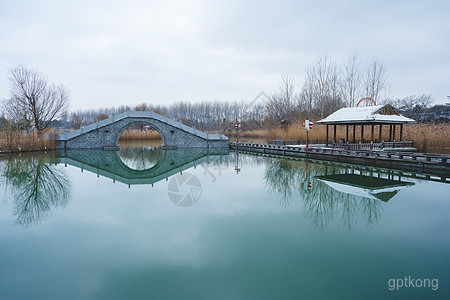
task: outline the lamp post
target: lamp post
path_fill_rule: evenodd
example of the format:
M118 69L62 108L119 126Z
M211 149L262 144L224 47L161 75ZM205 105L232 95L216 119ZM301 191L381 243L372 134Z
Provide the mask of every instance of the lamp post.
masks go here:
M240 121L238 118L236 121L235 128L237 131L237 145L239 142L239 128L241 125L240 126Z
M312 128L313 126L313 122L310 122L309 118L307 119L306 119L304 124L305 126L305 130L307 134L306 145L306 151L308 150L309 144L309 132Z

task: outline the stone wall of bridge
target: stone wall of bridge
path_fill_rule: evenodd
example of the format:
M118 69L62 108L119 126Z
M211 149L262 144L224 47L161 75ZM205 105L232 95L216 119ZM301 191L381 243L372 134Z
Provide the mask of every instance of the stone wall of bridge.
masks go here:
M175 121L151 112L126 112L121 114L88 126L67 134L60 135L57 140L58 144L57 149L103 149L107 147L118 147L118 141L123 131L130 126L141 124L149 125L159 133L163 141L163 146L169 148L186 148L193 147L204 148L229 147L229 139L225 136L221 134L211 134L200 131Z

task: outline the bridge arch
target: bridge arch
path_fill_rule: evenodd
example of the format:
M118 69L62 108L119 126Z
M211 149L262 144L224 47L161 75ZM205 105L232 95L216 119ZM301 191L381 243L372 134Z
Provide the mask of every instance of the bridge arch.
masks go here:
M126 124L123 128L118 130L116 134L116 137L113 138L114 144L118 144L119 142L120 137L123 133L124 131L133 126L138 125L145 125L149 126L159 134L163 142L163 145L167 145L166 137L165 136L161 129L156 126L153 124L148 120L142 119L144 120L137 120L133 122Z

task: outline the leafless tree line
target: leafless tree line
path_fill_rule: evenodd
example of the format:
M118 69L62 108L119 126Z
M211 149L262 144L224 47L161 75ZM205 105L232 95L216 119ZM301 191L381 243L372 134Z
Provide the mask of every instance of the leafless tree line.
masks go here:
M306 67L304 82L296 82L289 73L282 76L279 90L270 96L266 103L266 112L269 119L278 124L285 124L295 120L306 118L320 119L325 117L340 108L355 106L358 100L364 97L369 97L380 103L388 97L389 87L385 68L381 60L373 59L363 69L361 61L356 54L350 54L344 63L340 64L325 55L320 57Z
M430 105L433 100L432 95L421 94L423 95L413 95L402 98L390 99L386 99L385 102L390 104L400 110L406 116L411 116L415 113L420 112L424 112L426 108Z
M156 105L144 103L134 106L122 106L114 108L108 108L93 110L80 110L65 116L64 120L70 122L73 128L77 128L94 123L99 116L110 116L124 112L128 110L145 111L153 111L173 119L181 121L187 125L196 127L199 129L208 129L225 130L231 128L233 123L238 119L247 123L255 128L262 126L266 117L265 114L265 103L261 102L253 105L249 105L243 101L205 101L197 103L192 103L180 102L169 105Z

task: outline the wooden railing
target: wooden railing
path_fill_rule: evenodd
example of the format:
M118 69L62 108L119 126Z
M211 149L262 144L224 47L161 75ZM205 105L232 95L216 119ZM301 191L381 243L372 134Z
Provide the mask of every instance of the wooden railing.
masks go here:
M386 142L382 141L381 143L367 142L361 143L363 142L355 143L345 143L341 142L333 143L331 146L332 149L355 150L382 150L391 149L395 151L395 149L414 148L414 141Z
M376 150L391 149L410 148L414 148L414 141L406 141L396 142L398 141L388 142L383 141L381 142L366 142L350 143L346 142L342 141L330 142L329 140L329 146L333 149L358 150ZM269 145L306 145L306 140L299 139L295 140L287 139L289 140L273 139L275 140L269 139L268 142ZM325 140L313 139L309 141L309 145L318 145L316 144L326 145L327 141Z
M306 140L298 139L296 140L294 139L290 140L292 139L285 140L277 139L271 140L273 139L269 139L268 142L268 144L277 145L304 145L306 144ZM326 144L326 140L312 139L310 141L309 139L309 144Z

